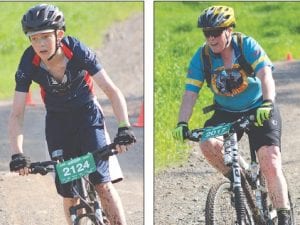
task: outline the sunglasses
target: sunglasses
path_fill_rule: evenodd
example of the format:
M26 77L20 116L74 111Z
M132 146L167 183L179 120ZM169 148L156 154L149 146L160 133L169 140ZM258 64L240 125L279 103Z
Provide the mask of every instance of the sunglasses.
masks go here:
M203 30L204 35L206 38L213 37L215 38L218 37L222 34L225 29L214 29L212 30Z

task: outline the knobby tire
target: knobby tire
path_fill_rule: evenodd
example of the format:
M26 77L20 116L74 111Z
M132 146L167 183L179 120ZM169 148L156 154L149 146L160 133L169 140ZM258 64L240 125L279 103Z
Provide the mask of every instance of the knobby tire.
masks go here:
M231 184L227 181L222 181L212 186L208 194L206 202L205 213L205 217L206 225L237 225L237 219L236 215L234 195L231 188ZM254 221L252 216L253 214L251 209L245 200L245 206L243 218L244 217L246 222L242 225L254 225Z
M104 209L101 209L101 212L103 217L103 221L99 221L96 217L93 211L88 210L90 211L87 214L79 215L75 223L75 225L110 225L110 222L102 210ZM91 202L97 201L99 204L100 206L101 203L94 186L88 181L86 181L82 184L87 193L87 199L90 203Z

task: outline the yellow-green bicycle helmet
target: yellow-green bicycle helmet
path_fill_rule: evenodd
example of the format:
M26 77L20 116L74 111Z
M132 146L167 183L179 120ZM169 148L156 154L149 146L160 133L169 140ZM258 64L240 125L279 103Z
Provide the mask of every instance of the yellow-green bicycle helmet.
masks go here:
M203 11L199 17L198 20L198 27L204 29L215 28L219 28L234 27L236 22L233 8L225 6L211 6Z

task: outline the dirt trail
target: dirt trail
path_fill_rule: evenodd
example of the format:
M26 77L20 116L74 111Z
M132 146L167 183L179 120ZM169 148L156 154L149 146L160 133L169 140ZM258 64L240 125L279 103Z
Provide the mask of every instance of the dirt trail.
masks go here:
M196 146L192 151L188 163L175 168L170 168L160 173L155 176L155 202L154 211L155 225L205 225L204 214L204 209L206 197L210 186L223 178L219 174L206 163L203 157ZM295 61L279 62L275 64L274 76L276 81L277 93L277 103L280 108L283 121L282 151L283 153L283 165L297 206L296 210L297 220L300 225L300 184L299 180L300 170L300 122L299 118L300 114L300 78L299 74L300 68L300 61ZM244 138L242 145L247 146Z
M0 154L0 225L61 225L65 224L60 197L56 193L51 175L45 176L33 175L25 177L20 177L12 173L8 172L8 163L10 159L10 155L6 129L8 116L10 111L11 101L1 101L0 106L0 145L1 149ZM104 45L97 52L104 67L112 79L125 95L127 100L130 120L132 123L136 122L143 99L143 14L136 14L124 22L115 24L107 32ZM127 153L119 156L119 160L124 173L124 181L115 185L121 197L126 213L129 225L143 225L143 168L144 156L143 152L144 140L143 128L133 128L137 138L137 144ZM44 133L44 119L45 111L37 91L33 91L32 95L35 106L27 108L24 125L25 136L24 151L28 153L31 157L32 161L41 160L45 160L47 157ZM111 137L114 137L117 127L114 117L107 98L98 89L97 93L106 116L106 123Z

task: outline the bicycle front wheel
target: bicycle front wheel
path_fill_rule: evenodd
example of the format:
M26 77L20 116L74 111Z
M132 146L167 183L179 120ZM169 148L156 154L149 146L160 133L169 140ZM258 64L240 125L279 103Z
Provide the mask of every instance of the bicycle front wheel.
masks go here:
M105 216L105 218L104 218L102 222L97 220L95 216L96 215L90 214L85 214L78 218L77 223L76 221L75 225L110 225L110 223Z
M101 225L100 223L96 222L96 220L95 216L91 215L85 215L83 216L78 218L77 223L74 224L77 225Z
M219 183L212 186L207 197L205 211L205 217L206 225L234 225L238 224L237 219L235 205L235 199L234 194L232 190L228 181L223 181ZM243 225L254 225L253 215L249 205L245 201L245 212Z

